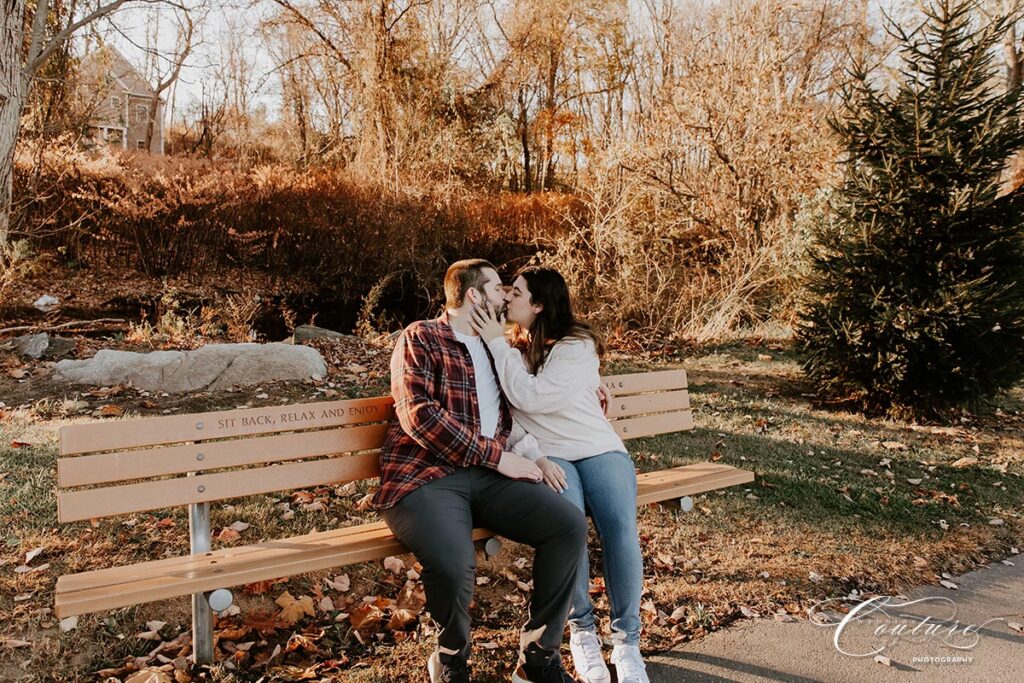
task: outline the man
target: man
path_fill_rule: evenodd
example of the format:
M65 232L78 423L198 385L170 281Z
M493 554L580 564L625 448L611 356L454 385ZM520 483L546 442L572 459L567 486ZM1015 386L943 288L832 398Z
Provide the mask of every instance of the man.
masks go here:
M427 664L431 682L469 682L470 628L469 608L475 584L475 550L471 536L474 527L485 527L509 539L535 547L533 596L521 639L519 660L512 681L522 683L568 683L573 680L562 667L559 651L577 568L586 549L587 523L581 511L542 483L540 469L523 454L537 444L513 423L509 407L500 391L486 344L470 329L470 314L475 306L502 306L505 296L495 267L484 260L464 260L451 265L445 277L446 311L439 319L412 323L399 338L391 359L391 378L396 417L390 424L381 453L381 485L373 500L396 537L412 550L420 563L429 612L439 626L438 646Z

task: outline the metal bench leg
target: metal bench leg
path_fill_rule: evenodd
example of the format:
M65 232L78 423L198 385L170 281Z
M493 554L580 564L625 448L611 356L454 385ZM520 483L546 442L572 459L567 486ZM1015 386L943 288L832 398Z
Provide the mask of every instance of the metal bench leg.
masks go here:
M502 542L496 537L492 537L485 542L484 546L485 558L490 559L496 556L502 550Z
M690 512L693 508L694 504L692 498L688 496L683 496L679 500L680 507L683 512Z
M213 664L212 611L205 593L192 594L192 604L193 658L196 665ZM211 541L210 512L208 503L189 504L190 549L192 554L201 554L211 551Z

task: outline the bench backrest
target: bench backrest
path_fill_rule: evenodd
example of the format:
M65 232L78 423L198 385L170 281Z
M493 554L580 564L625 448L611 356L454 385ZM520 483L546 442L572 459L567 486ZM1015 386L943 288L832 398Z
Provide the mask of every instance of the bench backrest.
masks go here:
M98 422L63 427L60 431L60 455L58 462L58 519L63 522L74 521L323 485L333 485L379 476L377 453L394 410L391 397L383 397L263 407L196 414ZM625 439L686 430L693 428L684 370L675 370L604 377L603 381L613 395L608 416L620 436Z

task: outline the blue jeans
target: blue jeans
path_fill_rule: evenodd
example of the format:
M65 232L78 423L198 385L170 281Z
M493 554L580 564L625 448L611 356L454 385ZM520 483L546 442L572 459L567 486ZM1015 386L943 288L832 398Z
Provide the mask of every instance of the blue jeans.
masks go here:
M601 540L604 556L604 575L611 613L612 640L617 644L639 645L641 625L640 610L643 581L643 566L636 521L637 480L633 462L626 452L612 451L572 462L559 458L548 458L564 469L568 486L563 495L592 518ZM594 608L589 595L589 560L585 553L574 586L569 622L571 631L596 631Z

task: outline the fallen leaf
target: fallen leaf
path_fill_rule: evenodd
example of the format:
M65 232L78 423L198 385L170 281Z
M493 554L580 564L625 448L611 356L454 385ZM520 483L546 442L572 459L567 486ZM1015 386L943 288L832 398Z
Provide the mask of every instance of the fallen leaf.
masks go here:
M414 625L418 622L418 613L408 609L396 609L392 614L389 620L388 625L389 630L396 630L403 631Z
M140 639L152 641L162 641L162 638L157 630L151 630L149 631L141 632L135 635L135 638Z
M318 607L321 611L326 612L330 612L335 610L335 606L332 598L328 596L324 596L318 603Z
M346 574L336 575L333 579L325 578L324 580L327 586L341 593L347 592L350 588L350 577Z
M146 669L133 674L126 679L124 683L173 683L168 675L161 671L153 669Z
M477 576L476 579L476 585L481 586L489 584L491 580L488 576Z
M313 639L305 634L296 633L291 635L285 647L285 652L293 652L300 649L310 653L318 653L319 651Z
M228 526L228 528L240 533L250 528L250 524L245 522L237 521Z
M922 481L922 479L918 478L915 478L911 479L907 479L907 482L912 485L919 485Z
M940 580L939 584L948 589L955 590L959 590L959 586L955 583L951 581L945 580Z
M998 518L994 518L989 520L988 524L992 526L1001 526L1005 523L1002 519Z
M25 560L25 564L30 564L33 559L39 555L44 551L44 547L38 547L26 553Z
M226 627L216 632L222 641L235 641L244 637L250 633L251 629L245 625Z
M366 604L355 607L349 614L349 620L354 629L364 629L368 631L375 629L383 620L384 614L375 606L371 604Z
M879 655L875 655L874 660L877 663L887 666L892 666L891 659L880 654Z
M99 417L119 417L123 415L123 409L115 404L107 404L100 407L95 413Z
M894 441L885 441L880 444L888 450L907 450L908 446L900 442Z
M11 448L16 449L20 448L31 447L32 445L31 443L20 441L11 441Z
M77 628L78 622L78 616L73 616L60 620L59 625L60 631L63 633L67 633Z
M229 527L225 527L220 531L216 537L216 540L223 542L232 542L240 539L240 533L237 531Z
M1009 622L1008 620L1007 625L1012 629L1019 632L1024 633L1024 624L1016 622Z
M397 557L393 556L389 556L384 559L383 563L385 569L396 575L397 575L403 572L405 568L403 561Z
M745 606L741 606L740 610L744 617L749 618L755 618L759 617L759 613Z
M492 641L485 642L475 643L475 646L480 649L487 650L493 650L499 648L499 644Z
M669 619L672 623L678 623L686 618L687 611L686 607L680 606L675 609L670 616Z
M254 595L261 595L269 591L269 590L277 580L264 580L262 581L254 582L243 586L243 590L247 593Z
M27 641L15 639L0 639L0 645L6 648L12 649L16 648L27 647L33 643Z
M315 494L309 491L302 490L296 491L292 494L292 502L298 504L307 504L312 503L315 498Z
M285 626L291 626L298 622L304 616L315 616L315 608L312 598L308 596L302 596L297 599L286 591L279 596L274 602L282 609L278 617Z
M960 469L964 468L969 467L978 463L980 459L973 457L962 457L956 461L951 464L951 467Z
M796 620L788 614L784 613L776 613L774 616L775 620L786 623L794 622Z
M809 577L812 582L816 584L823 580L823 576L813 571L809 572Z
M160 631L165 626L167 622L163 621L156 620L152 620L145 623L148 630L155 631Z
M424 589L422 585L412 581L408 581L397 599L396 606L402 609L407 609L418 612L424 608L426 604L426 599Z

